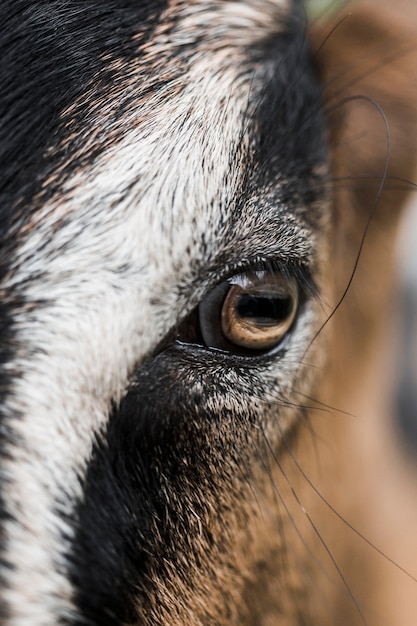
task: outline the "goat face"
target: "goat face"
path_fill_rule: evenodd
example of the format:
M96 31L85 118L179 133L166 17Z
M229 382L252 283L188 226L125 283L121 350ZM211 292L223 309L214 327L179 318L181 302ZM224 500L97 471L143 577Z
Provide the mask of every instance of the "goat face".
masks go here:
M319 332L332 308L334 273L330 256L335 229L335 204L330 190L328 142L319 79L306 41L304 13L297 0L205 1L155 0L144 3L112 0L49 3L3 0L0 11L2 35L1 156L2 179L0 276L1 312L2 601L4 625L49 626L60 624L260 624L263 617L293 624L313 620L306 590L312 583L303 573L304 558L286 548L295 515L288 513L284 492L293 488L282 464L306 418L306 398L317 393L325 351L325 333Z

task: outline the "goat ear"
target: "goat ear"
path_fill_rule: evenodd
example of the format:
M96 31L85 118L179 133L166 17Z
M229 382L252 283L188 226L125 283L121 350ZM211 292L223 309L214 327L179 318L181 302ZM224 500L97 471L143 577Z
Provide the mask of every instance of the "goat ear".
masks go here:
M362 320L355 335L359 343L350 347L361 349L373 334L376 321L389 302L389 277L394 266L395 232L403 208L415 190L417 166L417 2L413 0L355 0L336 16L332 24L323 25L323 19L312 25L313 48L323 84L324 107L328 122L333 184L334 228L333 238L337 292L342 293L349 280L360 251L360 261L342 314L344 324L350 318ZM364 232L366 237L361 248Z
M348 189L353 205L368 212L373 206L387 166L388 170L384 186L385 192L378 203L375 217L391 220L397 217L399 207L403 205L414 186L410 182L414 181L417 169L417 3L413 0L357 0L348 5L349 11L340 12L333 25L327 25L327 33L334 29L327 39L322 25L313 29L318 62L322 77L326 110L328 116L336 191L340 188Z

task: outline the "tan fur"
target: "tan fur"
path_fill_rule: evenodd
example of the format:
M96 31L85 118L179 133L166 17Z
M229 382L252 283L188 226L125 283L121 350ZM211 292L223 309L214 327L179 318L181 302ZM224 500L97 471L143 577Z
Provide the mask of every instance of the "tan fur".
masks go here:
M305 528L304 538L324 566L322 571L314 562L308 595L311 613L305 623L323 625L414 626L417 613L417 583L409 577L417 577L417 470L406 461L393 422L393 394L395 382L395 359L394 328L398 287L395 266L396 233L402 210L412 194L417 168L417 6L413 1L385 2L359 0L351 4L340 15L351 13L322 46L323 32L313 31L314 45L318 45L334 149L334 230L331 257L334 270L333 304L337 303L350 276L369 214L376 199L387 156L387 137L382 116L363 96L373 99L385 113L390 131L391 145L388 177L371 223L357 271L349 292L332 320L323 331L328 341L329 357L316 398L321 403L309 418L315 436L303 429L297 443L295 456L298 464L320 493L349 524L411 575L401 571L357 534L330 509L301 475L292 457L286 460L291 482L346 580L345 584L315 532L294 500L292 511L296 522ZM294 543L307 560L312 561L296 536ZM362 610L362 617L348 592L347 586ZM339 104L352 96L361 96L357 100Z

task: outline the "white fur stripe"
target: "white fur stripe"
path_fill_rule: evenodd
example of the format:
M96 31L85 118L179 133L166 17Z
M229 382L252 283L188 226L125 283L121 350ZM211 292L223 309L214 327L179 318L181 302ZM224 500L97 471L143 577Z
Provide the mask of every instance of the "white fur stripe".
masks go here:
M3 467L8 511L16 521L5 524L7 547L15 568L7 574L9 586L4 595L11 609L10 626L54 626L59 615L73 613L72 589L65 572L66 535L70 543L73 531L60 517L60 509L67 514L82 496L81 480L86 471L95 432L105 425L111 401L121 397L134 366L169 330L185 307L196 304L177 295L177 285L187 283L195 265L208 260L203 256L202 237L215 251L218 225L225 219L240 179L239 163L230 164L230 154L242 150L242 126L251 88L250 76L238 78L245 47L271 28L271 17L288 3L256 0L244 4L237 2L196 2L181 6L182 18L168 47L179 45L187 38L201 36L209 42L194 58L184 83L172 85L172 98L157 95L139 106L123 124L131 130L118 139L88 171L79 171L69 180L61 194L38 213L21 246L7 285L37 307L16 316L17 356L9 366L15 382L5 410L19 446L10 446ZM146 49L145 62L159 55L164 35L163 27ZM52 240L50 234L60 218L70 216L70 222L60 226ZM218 37L219 45L210 48L213 36ZM168 11L178 10L174 3Z

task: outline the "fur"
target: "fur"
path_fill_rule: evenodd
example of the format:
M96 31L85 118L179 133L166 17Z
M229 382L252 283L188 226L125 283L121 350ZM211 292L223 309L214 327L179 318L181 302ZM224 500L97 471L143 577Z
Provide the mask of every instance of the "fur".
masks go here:
M294 529L304 525L287 505L298 479L286 474L293 448L308 449L309 396L320 397L330 344L344 347L344 335L321 332L347 278L378 189L340 191L333 179L366 170L383 176L385 129L377 109L352 106L349 119L340 116L349 81L344 74L341 88L333 76L348 65L342 54L355 38L355 29L346 29L347 45L324 44L319 58L310 51L324 33L307 38L305 15L299 0L250 0L246 2L191 0L34 2L5 0L1 6L1 182L0 326L2 621L3 626L112 625L305 624L326 623L313 599L314 558L295 547ZM205 344L198 329L198 311L208 294L234 275L250 271L276 272L299 285L298 313L285 341L269 354L218 350ZM398 82L398 99L382 103L393 124L391 177L412 178L416 147L397 111L409 106L408 123L416 121L412 97L404 85L404 72L395 59L370 72L369 97L385 100L380 75L392 71ZM388 211L393 192L381 197L376 240L391 241L397 219ZM345 146L356 117L369 126L370 141L350 160ZM363 351L371 344L369 331L378 322L388 287L383 285L365 314ZM333 259L340 233L351 238L345 246L347 264ZM404 186L395 200L404 205L409 190ZM363 308L356 304L351 315L361 318ZM334 599L328 623L340 605Z

